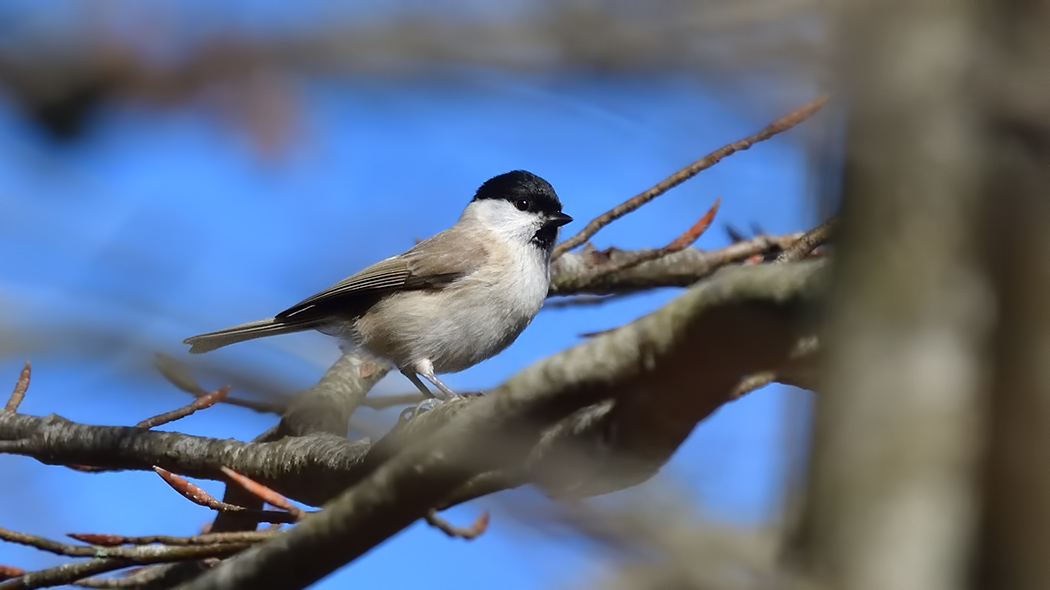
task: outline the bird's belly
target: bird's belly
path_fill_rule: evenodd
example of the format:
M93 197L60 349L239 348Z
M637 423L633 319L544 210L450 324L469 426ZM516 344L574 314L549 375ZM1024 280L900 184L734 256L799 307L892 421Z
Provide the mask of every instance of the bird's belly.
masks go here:
M431 361L436 373L452 373L461 371L499 353L512 343L530 323L546 296L546 284L543 289L521 290L499 288L481 281L474 281L451 293L449 289L443 292L422 290L398 293L377 304L355 323L353 340L368 352L390 361L400 367L409 367L424 359Z

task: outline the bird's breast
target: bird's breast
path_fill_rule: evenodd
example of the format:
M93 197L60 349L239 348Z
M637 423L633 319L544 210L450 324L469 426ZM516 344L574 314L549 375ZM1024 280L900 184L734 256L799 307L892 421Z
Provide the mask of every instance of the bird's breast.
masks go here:
M500 352L512 343L529 324L540 308L547 294L549 278L545 259L518 259L505 266L488 266L443 288L402 292L390 296L373 307L355 323L355 340L363 348L400 366L409 366L422 359L431 360L437 373L449 373L463 370Z

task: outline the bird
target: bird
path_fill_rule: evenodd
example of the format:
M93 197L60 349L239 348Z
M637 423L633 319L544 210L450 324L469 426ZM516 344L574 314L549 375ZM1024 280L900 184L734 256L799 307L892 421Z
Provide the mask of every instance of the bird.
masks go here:
M505 350L522 333L538 312L549 292L551 255L561 227L571 221L550 182L530 172L517 169L491 178L481 185L454 225L402 252L378 262L271 317L187 338L191 353L202 353L250 339L313 330L338 338L343 352L358 351L397 367L427 398L442 401L458 395L436 376L462 371ZM420 380L420 376L438 390L435 394Z

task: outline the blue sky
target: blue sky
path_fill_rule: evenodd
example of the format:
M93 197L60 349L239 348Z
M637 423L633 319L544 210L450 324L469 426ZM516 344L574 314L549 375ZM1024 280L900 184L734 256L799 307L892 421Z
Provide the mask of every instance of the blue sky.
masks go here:
M35 376L22 412L43 415L53 412L84 423L128 424L187 403L188 398L148 369L155 350L257 373L288 389L308 386L339 353L324 335L304 334L243 344L200 358L185 355L182 337L269 315L382 257L398 252L453 223L479 183L506 170L525 168L549 179L576 221L565 229L572 234L587 220L658 181L691 160L759 128L780 113L736 108L686 76L603 77L580 73L558 77L523 77L484 70L451 69L441 82L355 78L309 81L297 93L303 121L293 147L279 160L263 159L244 136L195 107L159 112L126 105L109 109L94 123L92 132L76 145L54 146L0 100L0 381L14 382L22 362L31 356ZM555 581L577 580L600 557L577 539L539 535L492 502L478 502L449 512L447 517L464 525L473 520L482 505L493 508L493 523L488 533L472 543L451 540L417 524L318 587L488 588L498 576L506 588L548 588ZM790 137L777 138L734 156L597 235L595 245L628 248L666 244L705 212L717 195L724 200L714 228L697 243L701 248L725 245L724 222L745 228L755 224L770 232L794 231L809 226L805 154ZM784 482L789 400L803 404L806 396L777 386L723 408L699 427L660 476L684 489L704 516L751 526L775 517ZM211 517L208 511L186 502L150 473L85 474L0 455L0 526L58 537L65 532L192 534ZM594 308L545 311L506 353L444 381L456 389L486 388L539 358L579 342L579 334L619 325L658 307L678 293L674 289ZM231 407L215 407L169 427L200 435L249 439L274 423L274 418ZM56 556L0 544L0 562L30 569L58 563ZM409 392L412 385L396 374L379 385L378 392ZM218 495L222 486L203 482Z

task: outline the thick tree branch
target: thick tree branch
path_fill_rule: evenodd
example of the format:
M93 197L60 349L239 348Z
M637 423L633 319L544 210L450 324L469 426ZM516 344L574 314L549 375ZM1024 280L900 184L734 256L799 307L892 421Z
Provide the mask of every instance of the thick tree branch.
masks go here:
M783 325L737 310L730 294L762 301L786 297L813 298L823 263L785 264L779 272L763 266L730 269L695 288L686 297L714 298L704 304L725 310L706 324L707 337L680 349L694 368L687 381L676 384L648 377L644 396L618 396L616 402L603 402L575 413L545 434L541 444L530 451L530 471L524 474L506 465L500 474L491 474L463 487L446 500L452 503L521 483L536 474L555 493L585 494L588 487L615 489L637 483L657 470L694 426L720 404L731 399L736 384L746 375L740 365L755 366L755 371L775 369L790 353L781 356L776 347ZM415 442L432 436L480 398L449 403L409 421L403 421L374 445L323 433L268 442L247 443L132 428L75 424L57 416L38 417L0 412L0 451L27 455L49 464L86 464L108 469L152 470L154 465L186 476L222 480L221 467L229 467L289 497L316 506L327 501ZM637 333L636 322L609 333L609 337L627 332L637 339L616 354L584 359L579 371L601 366L611 380L631 366L631 352L651 348L647 335ZM578 483L562 481L544 466L557 455L550 450L572 448L601 453L603 460L592 462ZM739 361L727 360L733 345L744 338L749 339ZM618 460L637 456L633 474L621 474ZM665 328L673 333L681 329L672 322ZM657 429L659 436L652 437L646 427ZM656 313L672 314L673 306ZM749 291L741 291L746 276ZM611 440L604 433L618 432ZM550 387L564 386L554 381ZM598 477L606 469L608 477Z
M304 437L291 437L268 443L250 443L226 439L215 439L168 432L157 432L131 427L97 426L73 423L57 415L38 417L0 412L0 452L28 455L48 464L81 464L116 470L152 470L153 465L191 477L222 480L220 467L227 466L288 496L318 506L357 478L355 469L367 452L370 443L321 434Z
M295 396L284 413L278 431L279 435L292 436L301 436L312 433L323 432L346 437L350 417L371 389L390 369L355 354L344 354L325 374L317 384Z
M535 364L484 397L454 401L399 424L375 444L352 442L324 432L266 442L247 443L130 428L77 425L57 416L35 417L0 411L0 451L29 455L47 463L96 465L106 469L150 469L155 465L190 476L219 479L221 467L229 467L290 497L314 505L334 499L319 516L310 516L288 534L216 578L204 578L201 587L217 587L234 580L256 588L261 576L280 587L300 587L357 556L431 510L533 481L555 496L586 496L634 485L654 475L698 423L731 397L742 377L764 370L775 370L790 361L802 329L797 323L823 290L824 261L798 263L738 267L723 270L654 313ZM284 559L285 552L299 563L276 577L264 562Z
M754 373L761 365L780 361L788 355L798 337L793 325L802 305L822 286L819 263L732 269L696 287L657 312L530 366L484 397L463 405L444 427L431 436L414 442L375 469L372 474L282 536L249 550L184 586L192 589L269 587L274 589L304 587L360 555L423 516L478 474L527 460L546 428L584 407L606 399L623 400L622 418L619 426L642 430L667 427L666 414L649 410L662 402L651 399L661 391L672 391L682 398L699 397L699 402L681 401L687 407L717 407L703 383L718 382L723 396L746 374ZM637 448L659 454L674 437L647 430L658 439ZM696 352L716 375L698 377ZM725 322L740 336L719 341L712 334L725 335ZM765 321L761 342L755 342L753 328ZM640 422L630 410L643 410ZM630 440L638 434L629 432L619 438Z

